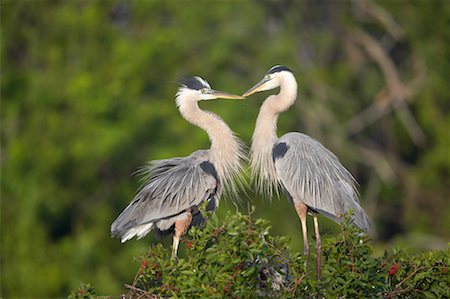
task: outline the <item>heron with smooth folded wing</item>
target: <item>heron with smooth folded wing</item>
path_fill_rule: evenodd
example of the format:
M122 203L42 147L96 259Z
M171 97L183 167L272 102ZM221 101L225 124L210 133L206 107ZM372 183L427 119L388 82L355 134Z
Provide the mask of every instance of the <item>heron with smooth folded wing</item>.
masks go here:
M318 225L317 212L339 223L345 214L352 210L351 218L356 225L364 230L368 231L370 227L369 219L359 203L355 185L355 180L349 172L340 162L336 156L319 142L307 135L296 132L289 132L278 139L277 132L277 122L279 114L285 111L294 104L297 96L297 82L291 70L283 66L278 65L271 68L260 82L259 82L242 95L246 97L258 92L274 89L280 87L279 94L269 96L261 106L257 119L251 146L251 157L252 175L255 180L259 190L270 195L280 186L294 206L300 220L303 234L304 248L304 254L309 255L309 248L307 236L306 216L308 212L313 216L316 239L317 274L320 278L320 265L321 243Z

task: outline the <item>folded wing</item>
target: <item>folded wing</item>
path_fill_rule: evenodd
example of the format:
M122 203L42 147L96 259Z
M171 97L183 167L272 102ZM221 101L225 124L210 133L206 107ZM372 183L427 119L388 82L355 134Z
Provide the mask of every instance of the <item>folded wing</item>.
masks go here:
M208 151L201 150L195 152L189 156L181 158L176 158L154 161L148 166L143 168L142 172L145 176L143 186L131 202L118 217L111 226L111 232L113 236L121 237L123 241L127 240L136 235L142 237L151 230L153 226L158 224L159 221L163 221L167 224L167 220L174 218L187 211L194 209L205 200L214 201L207 205L217 207L221 190L220 185L214 165L208 159Z
M281 184L285 190L293 200L302 201L310 208L328 217L337 222L339 222L342 216L352 210L353 212L352 218L355 224L366 231L369 230L370 224L366 214L359 204L355 186L355 180L345 167L340 163L337 157L320 143L314 139L304 134L298 133L288 133L280 138L274 147L273 154L275 168Z

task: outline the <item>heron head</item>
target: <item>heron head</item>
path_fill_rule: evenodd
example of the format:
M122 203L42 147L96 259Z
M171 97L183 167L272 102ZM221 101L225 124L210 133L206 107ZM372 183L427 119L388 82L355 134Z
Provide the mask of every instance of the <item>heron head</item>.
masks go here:
M251 88L243 94L243 97L247 97L255 93L274 89L280 86L280 80L282 76L288 72L292 75L292 71L286 67L278 65L277 65L273 67L266 73L266 74L262 80L257 83Z
M177 95L181 95L187 93L194 95L193 99L197 101L203 100L224 99L242 99L244 97L212 89L207 81L197 76L192 77L188 77L180 79L179 83L180 87Z

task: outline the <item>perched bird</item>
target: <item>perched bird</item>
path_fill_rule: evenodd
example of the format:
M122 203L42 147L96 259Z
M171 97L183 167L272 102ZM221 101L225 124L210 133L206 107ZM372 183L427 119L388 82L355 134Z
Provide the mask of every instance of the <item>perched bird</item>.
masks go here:
M144 184L131 202L111 225L111 235L121 238L122 243L134 237L141 238L153 229L174 233L172 257L176 257L178 245L181 237L191 225L197 225L205 221L198 207L205 202L207 212L217 208L223 190L232 195L236 193L240 183L242 166L245 155L242 144L223 120L213 113L199 109L198 101L217 99L244 99L239 96L211 89L207 81L199 77L191 77L180 80L180 86L176 95L176 103L183 118L206 131L211 142L210 150L199 150L186 157L180 157L150 162L143 170L146 175Z
M370 226L369 219L359 203L355 185L355 180L346 168L341 164L336 156L319 142L307 135L296 132L289 132L278 139L277 132L277 122L279 114L287 110L295 102L297 95L297 82L291 70L283 66L278 65L271 68L260 82L259 82L242 95L246 97L258 92L274 89L280 87L279 94L270 96L265 100L260 109L252 139L251 154L252 177L256 180L257 187L262 192L271 195L280 186L294 206L301 223L304 243L304 254L309 256L309 248L307 238L306 216L308 212L313 216L316 239L317 274L320 278L320 265L321 243L317 217L318 212L339 223L345 214L352 210L351 217L354 223L362 229L368 231Z

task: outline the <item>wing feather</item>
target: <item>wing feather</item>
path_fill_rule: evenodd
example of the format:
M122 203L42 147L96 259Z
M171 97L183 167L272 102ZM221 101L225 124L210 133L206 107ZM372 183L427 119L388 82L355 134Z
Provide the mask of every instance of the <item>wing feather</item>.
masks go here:
M208 151L201 150L195 152L189 156L181 158L176 158L154 161L148 166L140 171L145 177L143 185L132 201L117 218L111 226L112 235L117 236L124 236L133 228L179 215L189 209L197 206L214 195L218 199L220 196L220 185L217 178L212 174L202 169L201 165L209 160ZM150 229L153 226L145 226Z
M274 159L275 167L279 180L283 187L292 197L294 201L296 200L304 202L307 206L338 222L340 217L351 210L353 210L352 217L356 225L363 229L368 230L370 226L368 218L366 214L359 204L356 188L356 181L346 168L340 163L337 157L320 143L307 135L295 132L286 134L280 138L274 147ZM284 143L287 148L281 156L275 152L276 148L280 149Z

